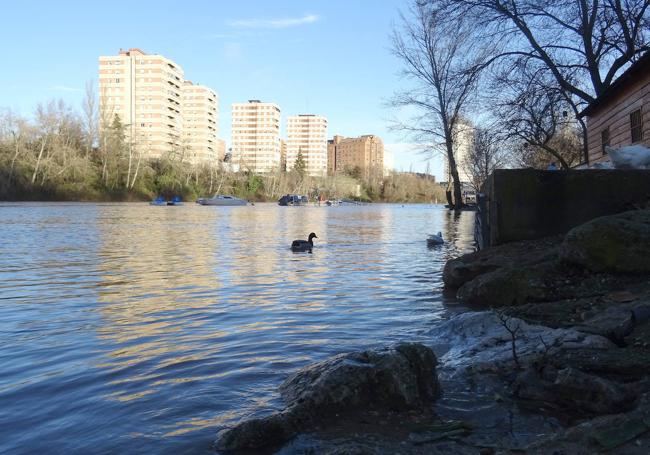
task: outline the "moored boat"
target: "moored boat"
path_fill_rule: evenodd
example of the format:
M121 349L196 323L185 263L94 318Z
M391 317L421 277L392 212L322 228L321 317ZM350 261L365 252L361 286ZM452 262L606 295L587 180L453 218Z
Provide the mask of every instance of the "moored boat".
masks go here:
M216 206L244 206L248 204L248 201L228 195L215 194L212 198L199 198L196 202L201 205Z
M307 196L303 196L291 194L283 195L278 201L279 206L293 206L306 205L309 201Z
M157 198L152 201L150 201L150 205L157 206L175 206L182 205L182 200L180 196L174 196L171 200L167 200L162 196L158 196Z

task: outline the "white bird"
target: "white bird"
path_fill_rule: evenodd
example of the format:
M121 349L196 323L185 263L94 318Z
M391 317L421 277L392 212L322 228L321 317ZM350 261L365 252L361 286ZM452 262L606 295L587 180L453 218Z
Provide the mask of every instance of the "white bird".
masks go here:
M629 145L616 149L605 145L605 150L610 157L613 164L616 169L650 169L650 149L641 145Z
M429 234L428 238L427 239L427 245L430 246L440 245L444 243L444 241L442 237L442 233L440 231L436 234Z

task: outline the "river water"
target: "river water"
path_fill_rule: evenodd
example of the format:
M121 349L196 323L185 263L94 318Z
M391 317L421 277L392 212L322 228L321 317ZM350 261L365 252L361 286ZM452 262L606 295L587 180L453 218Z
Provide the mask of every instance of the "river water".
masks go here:
M417 340L454 310L441 294L441 271L445 260L472 249L473 212L456 217L440 206L375 204L363 206L317 207L280 207L273 203L244 207L205 207L189 204L178 207L154 207L139 203L123 204L3 203L0 212L0 453L22 454L47 453L209 454L217 431L243 417L266 414L280 405L276 387L294 369L343 351L388 344L400 340ZM312 231L318 235L313 254L295 254L288 249L292 239L305 237ZM426 234L441 231L448 242L440 247L426 248Z

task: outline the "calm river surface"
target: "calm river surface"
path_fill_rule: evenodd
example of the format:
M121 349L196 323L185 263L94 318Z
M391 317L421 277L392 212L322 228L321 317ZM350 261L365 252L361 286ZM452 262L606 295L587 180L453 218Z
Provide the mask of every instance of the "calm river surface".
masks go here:
M421 338L422 333L450 314L441 294L441 270L445 260L472 248L473 213L463 213L458 219L438 205L379 205L328 207L280 207L273 203L244 207L203 207L190 204L178 207L152 207L145 204L2 203L0 211L0 453L23 454L40 453L209 454L217 431L245 416L260 415L280 406L276 386L294 369L343 351ZM313 254L293 254L288 248L292 239L305 238L311 230L318 235ZM426 234L441 230L448 244L428 250Z

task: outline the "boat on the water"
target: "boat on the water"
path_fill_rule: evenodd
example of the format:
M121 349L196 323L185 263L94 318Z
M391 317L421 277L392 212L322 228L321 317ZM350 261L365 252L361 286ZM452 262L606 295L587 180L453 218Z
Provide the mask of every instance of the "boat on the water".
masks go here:
M283 195L278 201L279 206L294 206L307 205L309 201L308 197L304 196L291 194Z
M201 205L216 206L244 206L248 204L248 201L228 195L215 194L212 198L199 198L196 202Z
M180 196L174 196L171 200L167 200L162 196L158 196L157 198L152 201L150 201L150 205L159 206L175 206L182 205L182 200Z

